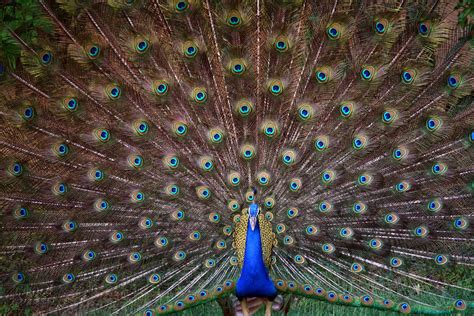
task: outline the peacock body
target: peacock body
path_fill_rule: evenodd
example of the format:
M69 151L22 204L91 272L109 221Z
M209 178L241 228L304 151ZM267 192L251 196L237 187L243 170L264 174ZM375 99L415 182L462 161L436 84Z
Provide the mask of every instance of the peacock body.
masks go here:
M35 17L26 31L9 25L3 32L14 50L0 54L0 146L2 229L0 247L1 304L5 313L64 314L154 314L174 312L234 295L244 302L253 296L273 300L278 293L287 297L299 296L335 304L409 313L472 313L474 304L472 227L474 178L473 153L474 134L472 26L458 26L458 7L451 1L329 1L91 0L39 0L32 8ZM5 15L17 4L2 5Z

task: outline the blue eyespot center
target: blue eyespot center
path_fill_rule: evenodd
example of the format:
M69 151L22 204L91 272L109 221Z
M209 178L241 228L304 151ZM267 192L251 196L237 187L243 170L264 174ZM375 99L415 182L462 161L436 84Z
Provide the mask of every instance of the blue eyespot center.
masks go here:
M412 75L408 72L404 72L403 75L404 80L406 81L410 81L412 79Z
M97 46L92 46L89 51L90 55L92 56L96 56L98 54L99 50Z
M77 103L78 102L74 99L70 99L68 102L68 108L73 109L76 107Z
M448 79L448 85L453 88L457 87L458 83L458 80L453 76L449 76Z
M167 88L165 84L159 84L158 87L158 91L161 93L165 92Z
M13 170L15 173L19 173L20 172L22 168L20 164L19 163L15 163L13 167Z
M385 31L385 26L380 22L376 22L375 27L378 33L384 33Z
M419 26L419 31L422 35L426 35L427 34L429 30L428 26L424 23L420 23Z
M148 43L146 41L143 41L139 42L138 46L139 50L144 50L148 47Z
M231 16L229 20L230 22L230 23L234 25L239 23L240 19L236 16L232 16L232 18Z
M182 10L184 10L185 9L187 5L186 2L182 1L179 1L176 5L177 9Z
M45 63L49 63L51 61L51 57L52 57L51 53L47 53L43 54L41 58L44 64Z
M26 108L24 111L24 116L27 118L31 118L33 114L33 112L32 108Z

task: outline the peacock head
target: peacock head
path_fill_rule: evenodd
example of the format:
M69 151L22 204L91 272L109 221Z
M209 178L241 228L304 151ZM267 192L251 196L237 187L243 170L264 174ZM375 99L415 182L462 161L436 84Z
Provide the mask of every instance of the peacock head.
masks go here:
M248 212L250 224L252 231L255 229L258 217L260 211L258 205L259 204L253 203L249 205Z

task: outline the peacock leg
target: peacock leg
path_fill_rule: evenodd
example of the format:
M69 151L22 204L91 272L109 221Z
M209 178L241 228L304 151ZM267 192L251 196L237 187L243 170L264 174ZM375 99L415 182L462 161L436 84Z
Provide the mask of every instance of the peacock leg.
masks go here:
M244 316L250 316L246 298L243 298L241 302L242 310Z
M273 302L268 299L265 299L265 303L266 307L265 312L265 316L271 316L272 312L272 306Z

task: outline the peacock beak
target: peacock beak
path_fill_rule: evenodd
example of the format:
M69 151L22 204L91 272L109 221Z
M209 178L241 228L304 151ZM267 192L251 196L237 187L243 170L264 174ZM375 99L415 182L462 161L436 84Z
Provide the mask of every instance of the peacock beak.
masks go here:
M253 216L250 216L249 221L250 219L250 224L252 231L254 231L256 226L257 221L257 217Z

